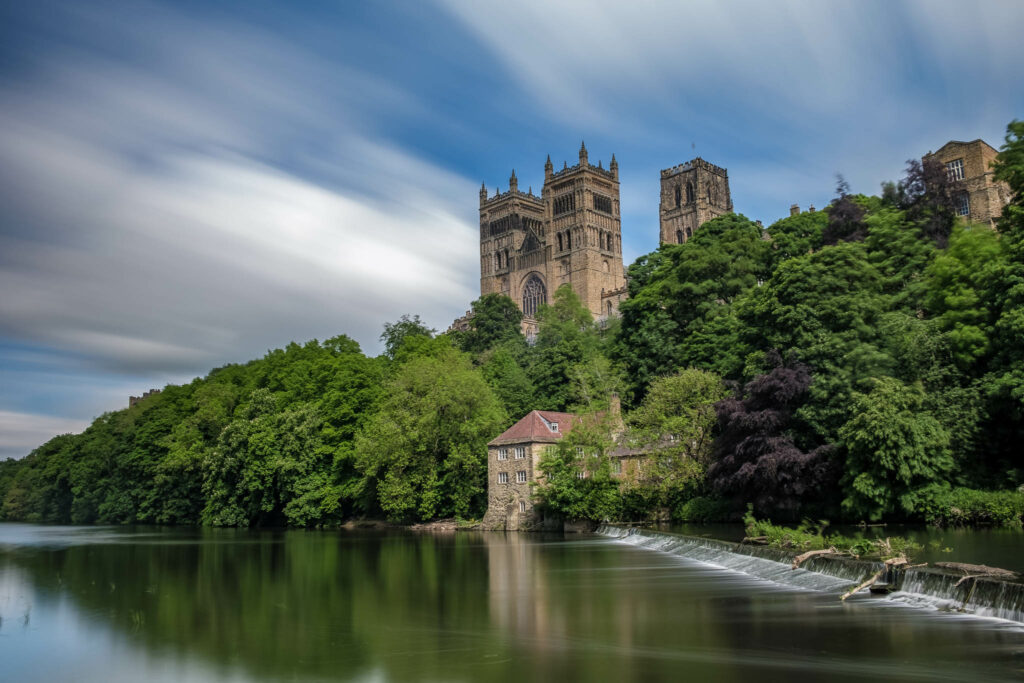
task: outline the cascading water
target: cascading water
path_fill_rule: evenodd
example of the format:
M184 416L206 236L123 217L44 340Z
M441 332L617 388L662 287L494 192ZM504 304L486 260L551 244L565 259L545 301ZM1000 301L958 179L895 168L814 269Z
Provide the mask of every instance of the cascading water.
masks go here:
M805 562L796 570L791 569L793 553L758 545L746 545L706 538L694 537L629 527L602 525L597 530L598 534L640 547L667 553L735 571L780 584L805 589L839 593L865 580L882 568L882 563L831 557L815 557ZM959 611L1024 623L1024 583L987 578L968 578L964 580L962 575L929 567L922 567L885 577L884 581L894 584L897 590L885 599L950 611Z

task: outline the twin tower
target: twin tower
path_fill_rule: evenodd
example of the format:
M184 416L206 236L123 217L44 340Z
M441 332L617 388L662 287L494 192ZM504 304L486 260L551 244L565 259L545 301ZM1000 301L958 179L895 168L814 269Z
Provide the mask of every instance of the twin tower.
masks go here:
M520 190L514 170L510 178L508 191L489 196L485 185L480 190L481 295L501 292L516 301L524 313L524 332L529 335L536 331L536 312L541 303L550 303L555 289L568 282L596 318L611 317L627 294L622 255L619 180L619 166L613 153L608 169L590 164L586 147L581 145L578 164L555 171L549 156L545 164L545 178L540 196ZM705 221L733 210L726 170L698 158L661 172L660 235L661 243L684 243Z

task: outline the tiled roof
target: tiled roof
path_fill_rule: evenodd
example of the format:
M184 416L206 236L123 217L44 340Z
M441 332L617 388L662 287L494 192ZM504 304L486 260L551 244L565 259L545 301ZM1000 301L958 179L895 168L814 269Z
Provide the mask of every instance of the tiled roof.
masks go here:
M579 418L576 414L559 412L533 410L487 445L494 445L518 442L555 442L565 434L569 433L574 425L579 422ZM558 432L551 431L550 423L558 423Z

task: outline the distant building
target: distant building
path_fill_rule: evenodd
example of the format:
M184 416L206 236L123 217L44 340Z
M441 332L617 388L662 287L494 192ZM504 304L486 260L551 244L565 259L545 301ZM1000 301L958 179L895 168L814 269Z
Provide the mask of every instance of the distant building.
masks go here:
M660 218L660 243L679 244L686 242L702 224L716 217L732 212L733 208L727 171L698 157L686 163L661 171Z
M517 303L524 314L523 329L528 336L536 331L536 312L542 304L551 303L554 291L563 284L569 284L595 317L600 318L616 314L618 303L625 295L625 281L621 247L618 166L614 154L607 170L599 163L591 166L586 146L579 149L579 163L556 172L549 156L544 167L544 183L540 196L520 190L515 172L509 177L509 191L489 196L485 185L479 190L481 294L498 293L507 295Z
M995 222L1001 215L1004 206L1009 203L1011 196L1009 185L994 179L991 165L999 152L980 138L971 142L951 141L942 146L939 150L925 155L922 160L934 159L943 164L950 180L963 182L964 190L957 196L956 213L971 222L985 224L995 228Z
M153 395L161 393L161 389L152 389L147 391L140 396L129 396L129 408L136 406L140 402L144 400Z

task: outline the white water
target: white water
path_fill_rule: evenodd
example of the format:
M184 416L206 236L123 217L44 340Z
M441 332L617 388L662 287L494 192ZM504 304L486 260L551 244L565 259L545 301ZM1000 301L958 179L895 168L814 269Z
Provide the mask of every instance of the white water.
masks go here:
M837 561L815 561L795 570L787 563L756 555L760 549L748 547L739 552L735 544L715 540L669 534L632 528L601 526L596 533L627 544L670 554L708 565L739 572L751 577L794 588L840 594L872 575L882 565ZM1009 621L1019 624L1024 623L1024 587L1000 582L980 582L971 592L969 580L957 587L958 577L911 570L906 573L901 590L886 596L871 596L866 590L857 595L879 604L897 604Z

